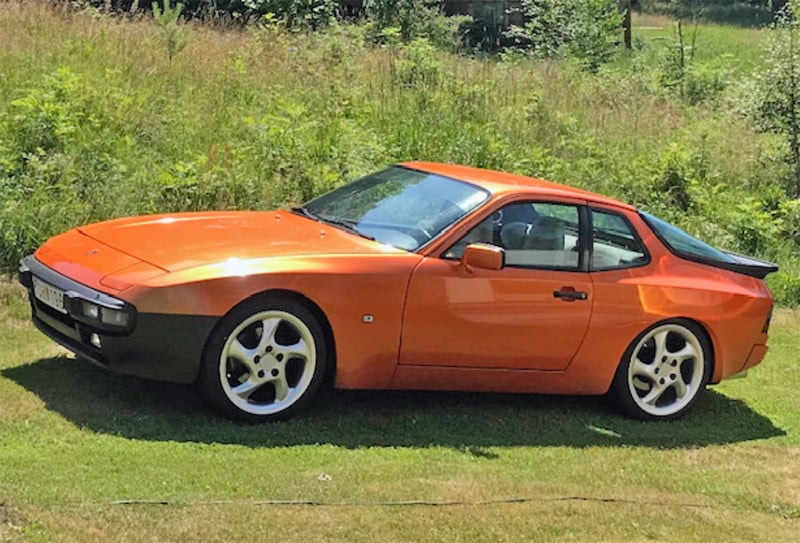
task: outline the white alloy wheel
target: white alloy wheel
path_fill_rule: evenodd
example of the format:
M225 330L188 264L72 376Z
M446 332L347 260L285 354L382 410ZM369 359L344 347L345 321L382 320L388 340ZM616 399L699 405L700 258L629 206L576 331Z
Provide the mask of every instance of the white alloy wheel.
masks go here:
M272 415L285 410L299 399L305 393L312 381L316 364L316 351L313 337L307 326L294 315L282 311L270 310L255 314L243 321L231 334L223 347L219 362L219 377L224 391L229 400L243 411L256 415Z
M270 303L253 300L242 304L225 317L211 338L204 354L204 367L200 377L200 390L212 406L231 418L255 422L285 418L310 399L321 383L326 365L326 348L323 331L314 315L302 304L293 300L281 298Z
M654 326L634 341L627 351L618 371L612 389L625 411L638 418L649 420L667 420L680 417L686 412L705 388L711 369L710 351L704 336L693 323L680 321L669 321Z

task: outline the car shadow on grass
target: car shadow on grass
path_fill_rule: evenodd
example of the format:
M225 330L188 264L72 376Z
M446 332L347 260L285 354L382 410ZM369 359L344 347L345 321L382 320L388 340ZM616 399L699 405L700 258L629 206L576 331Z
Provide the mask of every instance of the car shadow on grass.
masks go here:
M213 414L190 386L156 382L111 374L84 361L58 356L3 370L1 374L38 396L49 409L82 428L134 439L233 444L262 448L315 444L330 444L349 448L450 446L479 457L496 457L487 447L532 446L592 447L597 446L641 446L657 448L691 448L716 444L724 444L782 436L786 433L745 403L711 390L701 398L693 411L681 420L669 423L645 423L624 418L610 409L603 398L505 394L373 391L339 391L327 393L312 407L289 421L257 425L232 422Z

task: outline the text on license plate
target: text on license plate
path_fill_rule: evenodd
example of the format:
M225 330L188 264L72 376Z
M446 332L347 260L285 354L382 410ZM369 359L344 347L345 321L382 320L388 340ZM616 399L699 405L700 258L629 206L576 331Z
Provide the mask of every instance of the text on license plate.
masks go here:
M64 291L50 285L42 281L35 277L33 277L33 284L34 296L43 303L54 309L63 313L67 313L64 301Z

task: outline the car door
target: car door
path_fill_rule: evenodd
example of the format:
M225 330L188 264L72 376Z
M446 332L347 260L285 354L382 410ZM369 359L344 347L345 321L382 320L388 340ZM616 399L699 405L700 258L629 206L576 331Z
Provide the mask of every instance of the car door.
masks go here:
M585 231L587 216L584 205L558 202L525 201L508 204L476 226L441 255L424 259L413 273L409 285L404 315L399 364L406 365L453 367L558 370L566 368L579 347L588 327L592 304L592 283L587 272ZM490 243L505 249L505 267L500 270L467 268L458 261L466 246L475 242Z

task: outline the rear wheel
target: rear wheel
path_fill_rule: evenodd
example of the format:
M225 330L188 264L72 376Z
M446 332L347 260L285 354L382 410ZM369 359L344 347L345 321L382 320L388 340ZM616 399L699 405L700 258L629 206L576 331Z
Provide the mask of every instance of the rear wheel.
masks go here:
M693 322L681 320L670 320L655 325L638 336L627 349L616 373L611 389L611 394L625 413L640 420L671 420L683 416L691 407L705 388L710 376L712 363L710 346L702 329Z
M287 418L308 403L320 386L326 369L327 349L322 328L316 317L305 305L294 299L282 297L273 299L256 299L243 303L228 314L213 333L205 352L199 385L203 395L211 406L230 418L252 422L260 422Z

